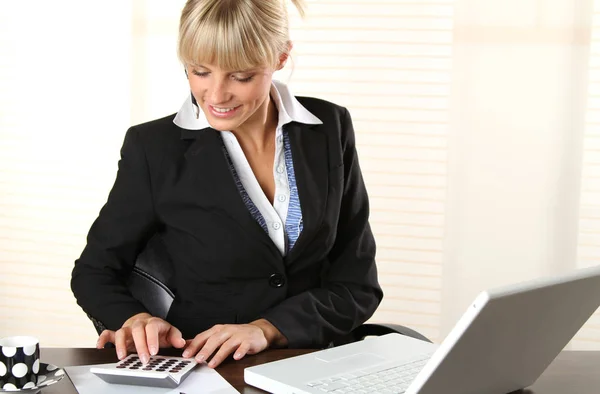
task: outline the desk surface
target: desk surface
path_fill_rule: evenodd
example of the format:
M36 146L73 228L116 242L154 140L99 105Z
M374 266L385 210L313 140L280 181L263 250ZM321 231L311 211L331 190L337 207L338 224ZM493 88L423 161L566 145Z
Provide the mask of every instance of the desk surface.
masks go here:
M523 394L562 394L567 393L590 394L596 394L600 392L600 375L597 368L600 364L600 352L596 351L587 352L577 351L567 351L561 353L532 387L516 392ZM270 350L254 356L249 356L239 361L228 360L216 370L239 391L244 394L253 393L264 393L263 391L246 385L243 380L243 371L245 367L251 366L310 352L309 350L276 349L278 350ZM117 361L114 349L105 349L101 350L89 349L46 348L41 350L41 358L43 362L63 366L108 363ZM68 379L63 379L62 381L43 390L43 394L78 394ZM176 353L168 353L164 354L177 355Z

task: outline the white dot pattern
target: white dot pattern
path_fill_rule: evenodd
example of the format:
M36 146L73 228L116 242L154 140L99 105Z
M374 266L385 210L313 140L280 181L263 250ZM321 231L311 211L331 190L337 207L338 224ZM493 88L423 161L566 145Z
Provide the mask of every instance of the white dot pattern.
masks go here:
M23 363L17 363L19 364L15 364L12 369L12 373L15 377L20 378L26 375L28 371L28 366Z
M5 376L7 372L7 368L5 364L2 362L0 362L0 377Z
M3 347L2 348L2 353L7 357L11 357L15 355L17 350L16 347L13 347L5 346Z
M36 349L36 345L31 345L33 346L27 346L23 347L23 350L24 354L29 356L33 355Z
M51 364L45 364L38 361L34 364L39 372L38 376L30 374L34 368L24 363L18 363L14 365L10 364L8 365L0 363L7 371L0 381L0 392L5 392L27 390L38 391L43 388L58 382L66 375L64 370ZM22 349L17 349L17 355L22 355ZM6 380L8 375L10 380Z
M39 365L40 367L39 359L35 361L32 367L32 371L37 374L39 371Z

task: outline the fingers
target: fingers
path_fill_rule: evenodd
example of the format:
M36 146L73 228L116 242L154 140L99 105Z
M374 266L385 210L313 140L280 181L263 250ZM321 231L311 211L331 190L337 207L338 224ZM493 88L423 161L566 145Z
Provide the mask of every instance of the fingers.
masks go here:
M198 334L186 348L183 354L183 357L195 357L196 361L200 363L206 360L226 341L230 338L236 327L232 325L215 325L210 329Z
M248 354L251 347L250 342L245 341L240 344L240 345L237 349L233 357L235 360L239 360L243 358L246 354Z
M150 355L157 355L159 348L160 325L157 321L150 320L145 326L145 336L148 348Z
M225 344L231 337L233 333L228 330L221 330L206 340L204 345L201 349L196 356L196 361L201 362L208 359L216 351L225 346ZM220 357L220 361L216 362L214 361L214 357L209 363L209 367L214 367L219 364L234 350L231 349L231 343L225 349L226 354L221 353Z
M131 326L131 335L132 335L138 357L139 357L143 364L148 364L150 355L149 352L146 337L146 323L142 321L135 321Z
M146 313L131 317L118 331L104 330L99 337L96 346L98 348L102 348L106 343L111 342L115 344L118 358L121 360L126 357L128 351L135 351L144 365L149 362L150 356L158 354L160 347L168 347L172 346L178 348L185 347L187 342L183 339L181 331L162 319L153 317Z
M187 341L183 339L182 332L175 327L173 326L172 325L168 333L168 341L170 345L176 348L182 348L187 345Z
M217 325L199 334L192 340L184 340L181 331L160 318L133 320L115 332L108 330L103 331L99 337L97 343L98 348L103 347L106 343L111 342L115 343L118 358L122 361L127 355L127 350L136 351L140 359L144 364L148 363L151 355L156 355L160 347L171 346L178 348L185 347L183 357L195 357L197 362L202 362L211 358L208 366L213 368L219 365L230 355L235 352L233 359L239 360L249 354L255 354L267 348L268 344L264 331L256 325L249 324L241 325Z
M221 364L226 358L238 348L239 344L237 340L233 338L231 338L220 345L218 352L214 355L208 364L209 368L214 368ZM201 353L205 350L203 349Z
M122 328L117 330L115 334L115 345L118 359L121 360L127 356L127 342L129 335L129 328Z
M247 354L255 354L267 348L268 344L263 331L257 326L248 324L244 325L218 325L196 336L193 341L188 344L183 354L184 357L193 357L195 353L196 362L201 362L208 359L213 355L208 364L209 367L214 368L220 364L231 354L235 351L234 359L238 360L242 358Z
M115 332L111 330L104 330L100 335L97 341L96 348L98 349L102 349L109 342L114 344L115 342Z
M212 335L216 333L220 330L220 326L217 325L208 330L205 331L197 335L192 341L188 343L183 353L182 357L194 357L198 352L204 346L206 342ZM207 358L200 358L196 355L196 359L199 363L203 361Z

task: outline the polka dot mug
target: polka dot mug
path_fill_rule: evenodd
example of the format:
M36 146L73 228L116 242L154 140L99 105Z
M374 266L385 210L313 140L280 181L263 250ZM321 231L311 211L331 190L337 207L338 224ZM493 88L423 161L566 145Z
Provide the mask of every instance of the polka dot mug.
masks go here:
M39 352L39 342L37 338L26 336L14 336L0 339L0 388L8 387L15 389L29 388L35 386L40 367Z

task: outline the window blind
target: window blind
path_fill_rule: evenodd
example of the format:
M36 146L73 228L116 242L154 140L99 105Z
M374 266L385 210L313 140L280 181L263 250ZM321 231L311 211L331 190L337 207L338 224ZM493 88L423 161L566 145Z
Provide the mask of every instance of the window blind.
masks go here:
M600 265L600 1L595 0L592 21L592 35L590 51L589 72L588 99L583 147L583 154L580 207L578 246L578 267L587 267ZM600 312L597 311L578 333L572 341L572 345L578 349L595 350L600 349Z
M381 284L385 293L384 300L371 321L403 324L419 331L433 340L440 339L442 251L447 173L448 110L452 54L453 0L433 1L368 1L308 0L308 17L302 20L291 11L291 32L294 43L295 59L288 81L295 94L319 97L347 107L353 119L360 162L370 199L371 209L371 223L377 243L377 260Z

